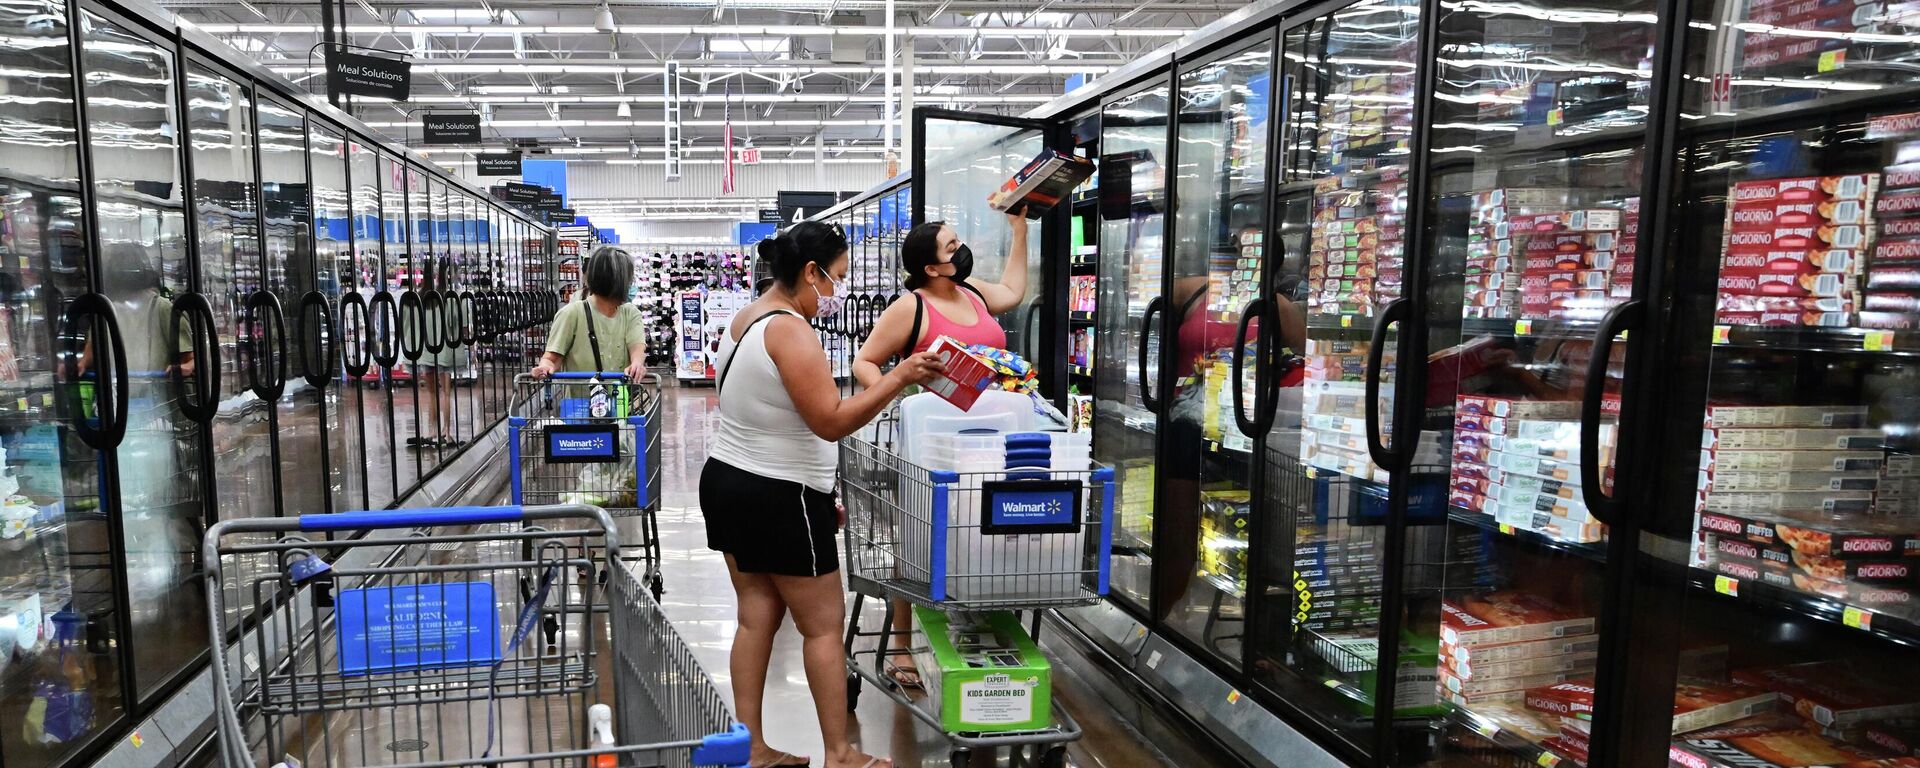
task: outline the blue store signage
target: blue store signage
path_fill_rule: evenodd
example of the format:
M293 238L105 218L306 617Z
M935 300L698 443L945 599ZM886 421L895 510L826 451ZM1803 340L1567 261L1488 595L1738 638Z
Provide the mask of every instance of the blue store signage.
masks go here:
M1077 481L1017 480L982 483L982 532L989 535L1003 535L1045 533L1070 533L1079 531L1083 484Z
M344 589L336 600L340 674L347 675L395 672L449 667L490 665L500 660L500 626L491 582L462 582L454 583Z

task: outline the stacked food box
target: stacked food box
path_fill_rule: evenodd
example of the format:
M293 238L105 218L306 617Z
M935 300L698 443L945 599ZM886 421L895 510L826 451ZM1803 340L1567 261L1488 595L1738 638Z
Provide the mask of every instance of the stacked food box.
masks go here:
M1858 286L1872 225L1879 173L1839 176L1805 177L1735 182L1730 191L1719 278L1716 322L1731 325L1769 325L1843 327L1854 325L1859 305Z
M1746 406L1710 404L1703 432L1702 460L1698 479L1697 510L1739 513L1796 510L1863 515L1872 512L1887 469L1881 446L1884 440L1880 431L1866 426L1867 409L1863 406Z
M1920 113L1905 113L1874 118L1868 121L1867 138L1878 140L1908 140L1900 146L1893 163L1885 167L1881 176L1881 193L1875 204L1876 237L1868 263L1859 324L1869 328L1894 329L1920 329L1920 161L1915 161L1916 138L1920 138Z
M1763 765L1871 765L1886 768L1919 768L1911 719L1920 715L1920 695L1909 672L1845 660L1829 660L1778 666L1735 669L1732 674L1733 684L1761 691L1777 700L1777 705L1736 720L1679 733L1669 748L1670 763L1689 768L1730 768Z
M1573 401L1536 401L1481 395L1456 396L1449 502L1455 508L1489 516L1500 524L1570 542L1596 542L1604 539L1604 526L1588 511L1580 491L1579 454L1579 404ZM1611 425L1601 425L1603 446L1611 444Z
M1400 297L1404 275L1406 187L1404 179L1380 183L1344 175L1331 175L1316 182L1307 280L1309 313L1372 315L1376 306Z
M1503 233L1510 241L1525 242L1519 249L1521 263L1520 316L1524 318L1598 320L1610 304L1616 280L1614 273L1622 239L1623 211L1601 208L1549 212L1509 217L1497 234ZM1625 282L1630 292L1630 272Z
M1295 624L1313 632L1374 636L1378 625L1384 576L1379 564L1375 539L1330 535L1326 529L1318 526L1302 526L1297 529L1294 550Z
M1366 444L1364 376L1369 345L1367 341L1308 338L1303 399L1302 458L1308 465L1345 475L1380 482L1387 482L1387 474L1373 463ZM1394 357L1388 353L1382 355L1381 376L1384 381L1391 381ZM1389 388L1382 385L1383 401Z
M1463 316L1470 318L1518 318L1521 306L1521 284L1527 261L1527 244L1532 233L1532 222L1512 219L1566 208L1565 190L1498 188L1472 194L1466 259L1464 266L1465 292L1463 298ZM1520 231L1515 232L1515 223L1521 224Z
M1532 593L1516 590L1500 590L1446 598L1442 603L1439 693L1443 701L1475 711L1489 704L1522 702L1530 689L1555 685L1592 674L1599 649L1594 616Z
M1199 530L1199 566L1201 571L1215 578L1220 585L1229 587L1237 594L1245 594L1247 580L1248 526L1251 504L1247 491L1222 491L1203 492Z

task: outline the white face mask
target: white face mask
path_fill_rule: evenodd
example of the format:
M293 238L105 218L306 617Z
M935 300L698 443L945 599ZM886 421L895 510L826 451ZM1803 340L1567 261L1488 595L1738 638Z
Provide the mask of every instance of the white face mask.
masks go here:
M818 301L816 317L821 318L829 318L838 314L843 308L845 299L844 295L845 289L842 282L834 279L831 275L827 275L823 274L834 288L834 293L830 295L821 294L815 284L814 288Z

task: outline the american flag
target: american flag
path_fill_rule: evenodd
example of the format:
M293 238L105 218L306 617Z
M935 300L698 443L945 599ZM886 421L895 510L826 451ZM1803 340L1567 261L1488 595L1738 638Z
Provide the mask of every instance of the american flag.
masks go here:
M724 107L723 112L723 149L725 156L725 162L721 179L721 195L730 194L734 191L735 179L735 162L733 132L730 113L731 107L730 90L730 79L726 85L725 94L723 98Z

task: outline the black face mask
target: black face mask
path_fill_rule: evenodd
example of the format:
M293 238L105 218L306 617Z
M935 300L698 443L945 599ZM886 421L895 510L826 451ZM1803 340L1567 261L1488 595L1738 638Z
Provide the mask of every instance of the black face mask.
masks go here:
M954 267L955 271L952 275L947 275L948 279L956 283L964 282L970 275L973 269L973 254L968 245L962 243L948 263Z

